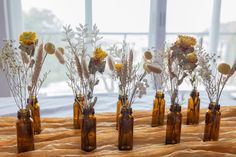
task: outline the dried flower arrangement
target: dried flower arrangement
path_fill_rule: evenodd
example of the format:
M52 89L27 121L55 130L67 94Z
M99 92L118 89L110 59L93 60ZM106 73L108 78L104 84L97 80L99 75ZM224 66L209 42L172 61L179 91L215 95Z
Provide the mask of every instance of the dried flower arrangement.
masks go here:
M153 49L151 50L147 50L144 54L144 67L146 70L151 69L152 69L152 65L149 64L153 64L161 68L162 70L162 72L160 73L153 73L151 74L152 76L154 86L156 91L165 91L166 87L166 85L168 78L166 72L165 60L166 54L165 56L165 51L163 51L155 52L157 51Z
M107 54L97 43L102 38L98 36L99 30L95 24L90 32L87 26L80 24L76 29L74 32L70 26L64 26L65 39L63 41L67 42L68 46L65 48L69 50L69 53L67 55L66 65L67 69L68 84L72 89L75 96L78 94L85 96L85 103L84 108L93 108L97 100L97 96L93 98L94 87L99 84L99 80L97 77L97 71L102 75L105 69L106 61L104 60L107 56ZM92 56L86 51L90 45L93 49L93 52ZM87 64L87 60L89 60L89 64Z
M167 57L166 55L167 63L167 72L169 79L170 90L171 100L171 104L178 104L179 99L178 97L178 93L179 87L187 76L192 73L197 66L197 61L198 61L194 46L196 45L196 39L192 37L189 36L179 35L177 40L167 51Z
M208 54L206 51L203 50L199 52L200 54L198 58L200 58L198 60L200 68L199 67L199 72L203 85L205 86L206 92L210 101L210 102L214 102L217 104L218 104L223 90L227 82L231 76L235 73L236 69L236 59L234 62L231 68L230 65L226 63L220 63L217 67L217 62L216 55L213 54L213 55Z
M122 48L119 49L115 44L110 50L110 55L108 58L108 65L112 73L113 78L115 78L119 80L119 94L128 97L128 102L130 103L125 103L126 101L124 96L122 102L123 107L125 107L130 108L131 106L134 102L136 97L137 97L141 98L145 93L146 95L146 88L149 87L147 79L145 79L145 76L150 72L157 73L161 73L161 69L158 66L151 63L145 63L145 66L144 71L139 74L140 70L141 64L136 64L135 66L133 59L133 50L128 48L128 44L124 42L123 41ZM152 53L151 56L148 56L152 58ZM146 56L143 57L146 58Z
M14 45L14 41L10 40L5 41L0 57L2 61L2 69L5 73L6 78L15 102L19 109L24 109L27 104L27 98L31 96L37 96L39 91L49 72L44 73L42 78L40 78L40 74L45 60L48 54L52 54L57 53L57 57L61 63L65 62L61 52L62 48L58 48L56 51L55 45L51 43L46 43L45 46L42 42L38 47L36 52L36 48L38 44L38 40L35 32L24 32L19 36L20 45L18 50Z

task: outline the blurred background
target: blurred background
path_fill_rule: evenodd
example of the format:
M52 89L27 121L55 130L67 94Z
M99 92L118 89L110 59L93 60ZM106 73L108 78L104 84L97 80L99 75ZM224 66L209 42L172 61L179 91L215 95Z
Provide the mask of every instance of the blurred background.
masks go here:
M202 39L204 48L211 53L216 53L222 61L232 64L236 56L236 12L235 8L236 4L236 0L0 0L0 11L2 12L0 15L0 47L2 44L2 39L12 38L18 41L18 34L23 31L36 31L39 39L45 42L50 41L62 47L67 44L61 40L64 36L62 26L70 24L74 29L79 23L91 25L96 24L100 30L100 35L103 36L102 42L104 47L116 43L120 43L124 40L131 45L134 50L137 61L141 61L143 52L149 48L154 47L158 49L163 48L164 42L172 42L176 39L178 34L182 34L194 36L199 40ZM40 93L41 96L59 96L72 95L72 91L67 85L66 69L63 65L55 64L56 60L55 57L48 57L43 70L51 71ZM117 89L116 85L108 76L106 72L104 76L100 76L101 80L99 86L95 88L96 93L117 93ZM9 96L9 92L2 74L0 74L0 96ZM229 82L226 91L230 89L229 99L236 97L234 93L236 85L236 77L234 76ZM191 90L191 86L185 84L180 88L186 90Z

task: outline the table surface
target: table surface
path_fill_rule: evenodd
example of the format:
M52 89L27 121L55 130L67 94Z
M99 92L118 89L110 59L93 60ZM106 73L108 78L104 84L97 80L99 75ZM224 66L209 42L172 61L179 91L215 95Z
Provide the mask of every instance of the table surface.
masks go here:
M18 154L16 154L16 132L15 125L16 117L0 117L0 156L36 156L40 157L47 156L112 156L126 157L135 156L167 156L165 157L176 156L186 157L191 155L191 157L200 156L236 156L236 107L230 106L221 108L222 115L219 141L213 142L203 142L202 139L204 127L204 121L206 109L201 109L200 120L200 125L188 126L184 124L186 120L186 109L182 110L183 120L181 140L181 144L169 145L164 145L165 140L166 126L158 127L150 127L151 119L151 111L138 111L134 110L134 148L130 151L119 151L117 148L118 133L115 129L115 113L110 112L104 113L96 113L97 121L97 149L89 153L83 152L80 148L80 130L76 130L72 128L72 118L42 118L42 128L43 130L41 134L35 136L35 151Z

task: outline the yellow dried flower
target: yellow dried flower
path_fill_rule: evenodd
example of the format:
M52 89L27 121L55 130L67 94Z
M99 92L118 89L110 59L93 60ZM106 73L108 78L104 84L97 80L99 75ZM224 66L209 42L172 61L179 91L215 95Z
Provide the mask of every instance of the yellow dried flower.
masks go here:
M145 59L150 60L152 59L152 53L150 51L146 51L144 54Z
M23 32L19 37L19 41L27 45L33 44L37 41L37 37L35 32Z
M222 63L218 65L218 71L222 74L226 75L230 73L231 70L230 65L229 65L225 63Z
M45 44L44 49L48 54L54 54L56 49L54 44L50 42L49 42Z
M194 37L183 35L179 35L178 38L177 43L184 44L182 45L189 46L195 46L196 44L196 39Z
M101 48L96 48L94 52L93 56L95 60L100 61L104 60L107 56L107 53Z
M196 63L197 61L197 54L194 52L187 54L186 57L187 61L191 63Z
M120 72L123 67L123 64L121 63L116 63L115 65L114 63L115 70L119 72L119 70Z

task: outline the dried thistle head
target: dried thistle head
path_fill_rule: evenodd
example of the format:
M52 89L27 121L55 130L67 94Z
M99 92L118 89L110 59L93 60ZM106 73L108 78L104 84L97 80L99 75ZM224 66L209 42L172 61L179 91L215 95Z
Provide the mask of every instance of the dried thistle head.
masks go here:
M44 49L47 53L48 54L54 54L56 50L56 48L54 44L50 42L49 42L44 45Z
M225 63L222 63L218 65L218 70L221 74L226 75L230 74L231 68L229 67L231 66Z

